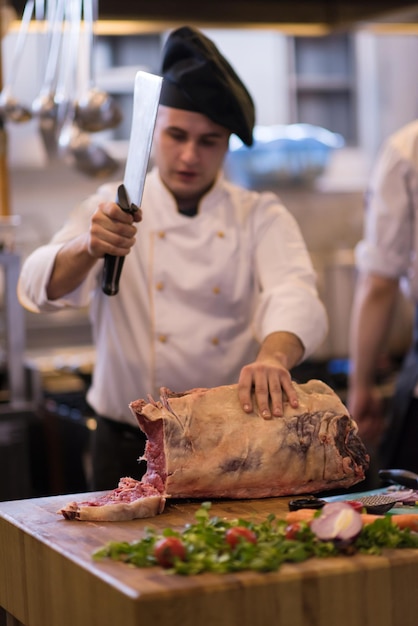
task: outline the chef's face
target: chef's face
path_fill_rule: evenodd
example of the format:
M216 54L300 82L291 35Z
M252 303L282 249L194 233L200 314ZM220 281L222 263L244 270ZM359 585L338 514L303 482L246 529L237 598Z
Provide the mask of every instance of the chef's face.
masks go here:
M159 170L162 181L175 197L179 208L189 208L197 205L199 200L213 184L222 164L227 150L230 133L226 128L215 123L202 114L160 105L154 137L154 157Z

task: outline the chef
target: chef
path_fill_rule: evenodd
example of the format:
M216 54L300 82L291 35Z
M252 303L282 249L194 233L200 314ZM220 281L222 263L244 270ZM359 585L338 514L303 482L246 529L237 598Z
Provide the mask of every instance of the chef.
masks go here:
M417 217L418 199L418 120L404 126L388 137L380 151L373 170L368 190L364 234L356 249L356 262L359 273L352 314L350 337L351 370L349 384L348 404L351 414L358 423L360 433L364 441L378 451L378 464L384 468L399 468L418 472L418 225ZM376 375L380 355L386 348L388 335L394 322L394 312L400 288L416 307L415 326L410 349L404 360L398 377L389 417L384 409L382 399L376 388Z
M20 302L31 311L57 311L70 307L89 307L96 348L95 370L87 398L98 416L93 446L93 489L114 488L121 476L140 477L144 470L137 462L143 447L140 432L127 406L132 401L150 394L158 400L161 385L174 391L239 383L239 399L245 412L256 411L264 419L281 418L284 400L297 407L297 398L291 383L290 369L311 354L323 340L327 329L326 312L317 294L316 277L300 229L291 215L273 192L257 193L234 186L223 177L222 166L232 132L250 147L255 117L253 101L242 81L211 40L195 29L186 26L171 32L165 44L162 62L163 85L153 144L155 168L147 175L141 209L133 217L115 204L117 185L106 184L77 207L51 242L34 251L23 264L18 287ZM102 292L103 255L126 256L118 294L110 297Z

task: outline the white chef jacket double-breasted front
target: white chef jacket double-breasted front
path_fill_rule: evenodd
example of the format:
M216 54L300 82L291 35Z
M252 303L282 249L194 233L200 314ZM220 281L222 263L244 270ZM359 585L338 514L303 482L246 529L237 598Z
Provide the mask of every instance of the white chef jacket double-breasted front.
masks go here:
M295 220L274 194L253 192L233 186L221 176L200 202L198 215L192 218L180 214L172 196L161 181L157 169L147 175L142 205L143 220L138 226L136 244L125 259L118 295L106 297L101 288L103 263L99 261L79 288L62 299L49 301L46 295L46 286L58 251L64 242L87 230L91 215L100 200L115 198L117 185L103 185L96 194L76 208L64 226L51 242L33 252L23 264L18 289L21 304L34 311L51 311L69 307L89 307L96 349L96 362L88 400L97 413L118 420L136 423L127 406L131 401L151 395L157 397L161 385L180 392L195 387L210 387L237 382L242 366L254 360L261 341L273 331L288 331L297 335L305 346L305 357L312 353L325 337L327 322L325 310L317 295L315 274L305 244Z

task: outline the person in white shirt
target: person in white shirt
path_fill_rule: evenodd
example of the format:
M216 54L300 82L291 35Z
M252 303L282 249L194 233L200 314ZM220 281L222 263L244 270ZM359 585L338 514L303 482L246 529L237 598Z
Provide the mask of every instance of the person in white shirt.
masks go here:
M169 34L163 53L162 74L164 78L153 144L155 168L147 175L141 209L131 216L115 203L117 185L105 185L78 207L50 243L34 251L23 264L18 287L20 302L31 311L48 311L89 306L96 347L96 362L87 400L98 415L93 456L93 489L113 488L122 475L138 478L144 471L137 462L144 444L127 404L150 394L157 399L161 385L179 392L194 388L239 383L239 399L246 413L254 409L265 419L282 416L284 400L298 406L289 371L314 351L323 340L327 330L327 316L317 292L315 271L296 221L273 193L259 193L239 188L223 178L222 166L232 132L238 135L247 145L251 145L255 115L253 101L241 80L213 43L197 29L183 27ZM101 289L104 254L125 257L118 294L107 297Z
M416 304L418 300L418 120L406 125L387 139L379 153L371 178L367 198L364 238L356 247L356 262L359 273L352 313L350 336L351 372L349 378L348 407L354 419L358 422L360 434L365 442L377 450L377 463L384 469L396 468L418 472L418 323L411 339L411 348L405 359L398 378L389 416L385 414L381 398L376 388L376 375L379 358L386 347L389 331L396 321L393 316L400 288Z

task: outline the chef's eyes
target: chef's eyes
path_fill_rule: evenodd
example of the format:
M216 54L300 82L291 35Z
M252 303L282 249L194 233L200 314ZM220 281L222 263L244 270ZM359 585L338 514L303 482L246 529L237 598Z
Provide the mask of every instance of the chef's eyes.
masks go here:
M220 138L216 137L217 138L211 137L203 137L198 143L203 146L207 146L212 147L210 146L215 146L220 142Z
M189 139L191 138L187 134L177 130L171 129L167 131L169 137L178 143L185 144L192 141L197 146L211 147L217 145L221 139L218 135L203 135L199 137L195 140Z

